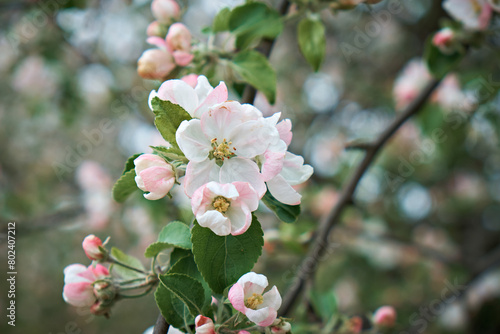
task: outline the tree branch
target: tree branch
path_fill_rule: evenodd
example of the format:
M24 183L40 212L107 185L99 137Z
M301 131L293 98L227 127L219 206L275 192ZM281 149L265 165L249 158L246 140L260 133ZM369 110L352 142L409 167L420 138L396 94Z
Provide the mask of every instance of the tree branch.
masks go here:
M420 110L435 89L440 84L440 79L433 79L415 100L407 107L405 111L398 115L382 134L372 143L363 147L366 153L364 158L343 190L339 200L331 212L322 219L313 244L298 270L296 279L284 297L282 305L280 309L280 315L285 316L289 315L297 299L301 293L307 280L312 276L316 269L319 259L323 256L328 245L328 237L332 229L338 222L343 211L353 200L353 195L358 185L364 174L374 161L377 154L385 144L395 133L401 125Z
M168 329L169 329L169 325L163 317L161 313L158 316L153 332L153 334L163 334L167 333Z

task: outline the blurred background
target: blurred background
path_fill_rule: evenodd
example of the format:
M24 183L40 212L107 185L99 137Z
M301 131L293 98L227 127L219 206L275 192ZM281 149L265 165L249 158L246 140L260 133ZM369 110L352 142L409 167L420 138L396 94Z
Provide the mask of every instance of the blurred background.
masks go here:
M163 143L147 104L147 95L161 83L141 79L136 73L136 62L146 47L146 27L152 20L149 0L74 1L70 0L29 1L0 0L0 215L3 230L0 242L2 268L6 268L6 223L16 221L17 289L16 294L17 316L15 329L7 325L4 315L0 327L1 333L141 333L155 322L158 312L152 296L118 302L109 320L67 305L62 298L63 270L69 263L89 263L80 246L84 236L93 233L103 238L110 235L112 244L140 258L166 222L180 217L188 220L191 216L189 204L180 196L147 202L138 191L123 205L113 201L110 190L129 156ZM498 22L493 22L493 30L481 48L471 50L458 71L448 76L420 114L403 126L387 145L356 191L354 206L348 209L329 240L333 242L295 316L297 333L315 333L309 324L320 321L309 312L317 294L330 296L336 312L348 315L368 315L381 305L393 305L399 313L395 333L500 333L500 272L497 266L500 259L500 97L496 94L500 84ZM320 218L335 205L342 186L363 157L363 152L343 149L349 141L374 139L425 85L430 76L421 60L426 39L440 28L439 21L447 17L438 0L400 0L401 10L381 22L376 14L388 9L388 1L335 14L323 12L328 34L326 60L319 73L313 73L299 51L296 41L295 23L292 19L276 44L270 59L278 74L278 99L273 107L259 94L255 105L268 115L280 111L294 123L291 151L302 155L316 170L311 180L300 189L303 195L302 214L295 225L282 224L263 206L257 214L265 229L265 253L254 270L265 274L284 293L309 245ZM223 7L236 5L244 1L188 1L181 2L187 9L183 19L198 41L208 40L201 30L210 25L214 15ZM3 315L8 304L6 279L1 279L0 307ZM442 298L455 288L467 291L453 302ZM422 307L432 310L422 315Z

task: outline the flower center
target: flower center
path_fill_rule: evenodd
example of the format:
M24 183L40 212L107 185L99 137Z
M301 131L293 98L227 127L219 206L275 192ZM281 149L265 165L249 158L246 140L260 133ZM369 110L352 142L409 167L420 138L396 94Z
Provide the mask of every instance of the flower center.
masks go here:
M476 13L480 13L482 11L482 7L477 0L473 0L471 1L472 5L473 8Z
M253 295L245 300L245 305L246 307L251 309L256 310L258 306L264 302L264 299L262 295L255 293L253 293Z
M214 200L212 204L215 210L216 210L221 213L226 213L229 208L231 204L231 203L228 199L222 196L217 196Z
M216 159L222 161L227 158L228 159L234 156L235 156L235 153L231 151L236 149L237 148L231 146L233 142L229 141L229 143L225 137L222 142L223 143L218 144L217 138L213 138L211 141L211 145L213 149L210 154Z

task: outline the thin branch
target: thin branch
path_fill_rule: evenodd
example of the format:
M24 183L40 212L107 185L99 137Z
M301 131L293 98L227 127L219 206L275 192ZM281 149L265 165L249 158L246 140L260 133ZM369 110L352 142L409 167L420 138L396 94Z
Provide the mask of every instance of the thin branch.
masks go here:
M328 237L333 227L337 224L344 209L352 203L353 199L353 195L360 181L365 173L374 161L377 154L387 141L392 137L402 124L419 111L436 88L440 84L440 79L433 79L416 99L407 107L405 111L398 115L382 134L370 145L366 145L366 155L345 187L336 205L329 214L324 217L321 222L315 240L302 264L299 268L296 279L285 296L280 311L280 315L285 316L289 315L295 302L301 293L307 280L312 276L316 269L319 260L326 251L328 244Z
M169 324L166 322L161 313L158 316L153 332L153 334L166 334L169 328Z

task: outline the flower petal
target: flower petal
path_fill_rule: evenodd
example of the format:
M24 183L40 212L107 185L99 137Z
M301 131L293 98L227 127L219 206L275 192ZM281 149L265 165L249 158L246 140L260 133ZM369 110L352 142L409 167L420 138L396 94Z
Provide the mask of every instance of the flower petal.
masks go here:
M181 80L168 80L163 83L158 90L157 96L161 99L180 105L183 108L191 115L192 115L197 106L199 101L194 89L187 83Z
M210 139L206 136L202 130L200 120L196 119L182 122L176 132L176 140L181 150L190 161L199 162L206 160L211 149L212 149Z
M250 160L236 157L235 158L227 159L223 164L220 170L220 183L231 183L236 181L249 182L256 191L260 199L264 195L266 191L266 187L261 174L258 167L256 163Z
M227 136L232 142L234 147L236 147L236 155L247 158L252 158L258 155L263 154L270 145L276 143L279 139L279 134L276 128L272 126L262 118L258 120L253 120L244 122L230 130L232 131Z
M251 212L245 204L241 205L232 205L226 213L225 215L229 218L231 226L231 235L238 235L242 234L247 231L250 226L252 221L252 217Z
M291 123L290 119L284 119L283 121L279 122L276 126L280 136L280 139L284 141L288 147L290 145L293 135L291 131L292 127L292 123Z
M281 296L276 286L273 286L269 291L263 294L264 302L259 306L264 307L269 307L273 309L277 310L281 307L282 300Z
M307 181L313 172L313 168L309 165L304 165L304 161L303 157L287 152L285 158L283 162L283 166L282 170L280 174L290 185L297 185Z
M249 309L248 308L245 315L249 318L248 319L260 326L266 327L271 325L273 323L277 316L277 311L273 309L269 308L264 308L255 310Z
M246 308L244 303L245 299L243 287L240 283L235 283L231 288L228 293L228 298L234 308L242 313L245 312Z
M227 100L228 94L227 88L224 82L221 82L218 86L209 93L203 101L198 94L199 100L200 98L201 103L195 111L193 116L200 118L204 113L208 111L209 108L223 102Z
M296 205L300 204L301 200L301 195L297 192L293 188L281 175L277 175L272 179L266 182L268 189L273 196L279 201L285 204L292 205Z
M225 236L230 234L231 230L230 220L222 215L223 214L215 210L211 210L206 212L202 216L197 216L196 218L200 226L209 228L216 234L220 236Z
M203 185L211 181L219 181L220 168L215 162L215 160L206 159L205 161L199 162L189 162L186 169L186 173L184 181L186 195L187 194L190 198L196 190Z
M90 282L80 282L78 283L73 283L65 284L63 290L63 298L67 303L77 307L88 307L92 305L96 300L94 295L92 286Z
M247 182L233 182L233 186L234 185L239 195L237 199L237 203L244 203L248 208L252 212L258 209L259 201L259 197L254 188Z
M264 290L268 285L268 281L266 276L259 274L254 273L256 272L250 272L245 274L238 280L238 284L242 285L244 290L245 298L247 298L253 295L253 293L262 294Z

